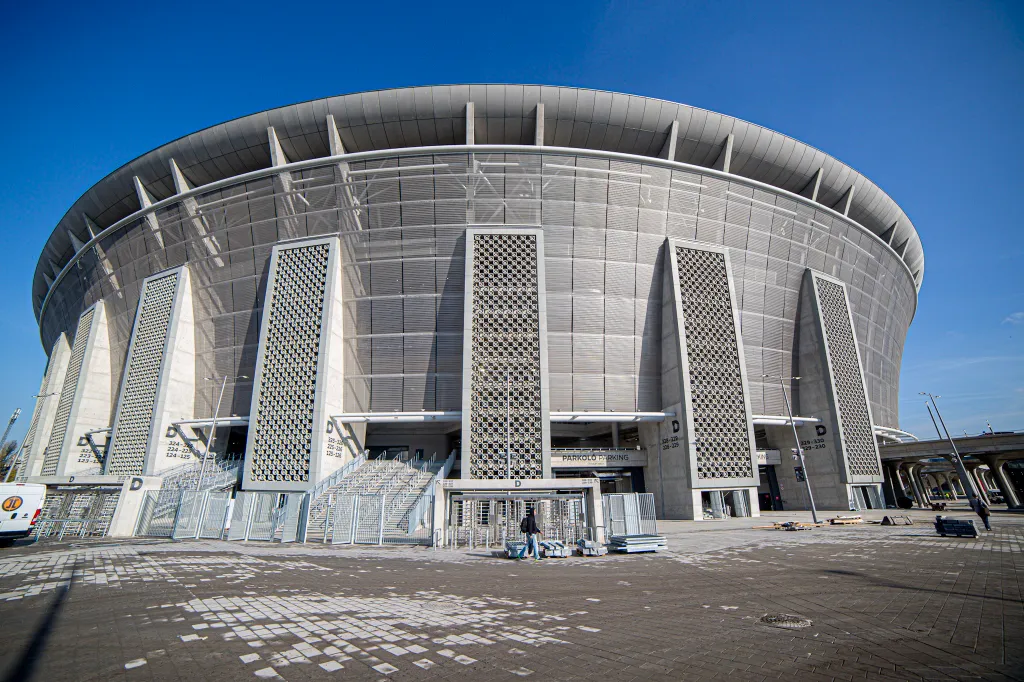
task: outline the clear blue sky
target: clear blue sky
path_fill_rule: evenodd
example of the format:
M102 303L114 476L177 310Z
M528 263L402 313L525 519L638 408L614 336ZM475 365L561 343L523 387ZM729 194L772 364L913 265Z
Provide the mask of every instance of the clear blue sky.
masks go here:
M238 116L311 98L377 88L438 83L495 82L562 84L621 91L688 103L765 125L820 148L861 171L892 195L914 221L925 245L926 271L919 307L906 344L901 381L901 425L926 437L934 434L917 390L937 392L951 431L978 433L989 418L997 430L1024 429L1024 245L1021 198L1024 181L1024 2L708 2L518 3L334 2L321 5L256 1L241 3L7 3L0 32L0 135L4 151L0 168L0 231L7 263L0 271L3 369L0 422L17 406L26 410L13 435L24 434L45 361L30 303L30 282L41 247L60 217L88 187L127 161L174 138Z

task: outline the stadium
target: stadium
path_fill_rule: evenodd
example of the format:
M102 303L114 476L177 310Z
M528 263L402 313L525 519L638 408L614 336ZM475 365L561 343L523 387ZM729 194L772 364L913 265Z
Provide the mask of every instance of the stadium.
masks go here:
M380 493L378 520L430 516L444 524L496 523L494 501L585 500L578 509L595 525L594 496L650 492L659 518L694 519L757 515L760 509L807 509L806 475L820 507L843 510L881 507L883 473L877 442L899 437L898 393L901 355L924 272L923 246L911 220L885 192L853 168L798 140L736 118L658 99L578 88L513 85L452 85L385 90L325 98L253 114L196 132L142 155L99 181L67 210L43 248L33 279L33 306L49 360L23 451L20 479L49 483L65 507L91 505L97 519L138 530L139 509L126 504L129 483L155 500L171 488L215 494L234 519L302 508L311 529L340 494ZM447 501L424 513L420 501L436 487ZM91 502L72 502L74 486L91 485ZM793 461L798 439L807 464Z

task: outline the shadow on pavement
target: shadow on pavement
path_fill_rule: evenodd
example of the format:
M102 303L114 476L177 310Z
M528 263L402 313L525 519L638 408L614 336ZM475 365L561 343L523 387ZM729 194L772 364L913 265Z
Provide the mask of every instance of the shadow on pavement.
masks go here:
M4 678L4 682L29 682L32 678L37 664L42 654L51 631L71 589L76 574L78 570L77 560L72 568L71 577L66 584L60 586L45 616L35 631L21 655L15 662Z

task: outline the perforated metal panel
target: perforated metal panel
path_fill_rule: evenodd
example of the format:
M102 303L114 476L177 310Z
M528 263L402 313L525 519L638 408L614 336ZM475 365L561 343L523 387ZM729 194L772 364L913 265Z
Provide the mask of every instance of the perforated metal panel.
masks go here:
M249 479L256 482L309 482L312 446L314 407L330 248L325 242L282 249L278 252L276 273L270 289L266 311L268 327L262 353L262 373L254 418Z
M739 348L725 253L677 246L675 250L681 302L690 388L689 402L692 410L697 473L698 478L707 479L748 478L753 476L749 424L741 371Z
M817 293L832 377L833 389L842 433L842 437L849 473L854 476L881 476L879 457L874 436L871 416L865 393L863 377L845 291L843 286L814 275L814 285Z
M80 318L75 334L70 361L61 392L55 419L48 444L45 451L41 475L55 475L59 461L77 388L78 380L84 358L95 308L89 308Z
M106 468L106 475L138 475L143 473L148 443L152 427L154 409L161 367L164 359L168 331L179 274L175 272L149 281L145 285L140 303L141 308L134 333L120 400L120 405Z
M541 364L540 288L538 266L538 236L530 233L472 233L471 325L468 342L471 364L469 406L470 424L468 441L471 478L542 478L544 445Z

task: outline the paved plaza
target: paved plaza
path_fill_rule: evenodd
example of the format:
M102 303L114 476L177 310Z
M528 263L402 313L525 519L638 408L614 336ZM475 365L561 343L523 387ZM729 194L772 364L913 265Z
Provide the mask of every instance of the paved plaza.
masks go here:
M933 515L917 511L915 526L862 525L793 532L753 530L752 525L807 517L800 512L718 522L661 522L658 529L670 539L668 553L512 562L480 548L439 551L416 547L386 548L147 540L22 544L0 555L0 617L5 625L0 657L0 680L254 680L557 679L680 680L1020 679L1024 678L1023 515L995 514L994 531L974 540L938 537L928 522ZM785 627L764 623L764 616L781 616Z

